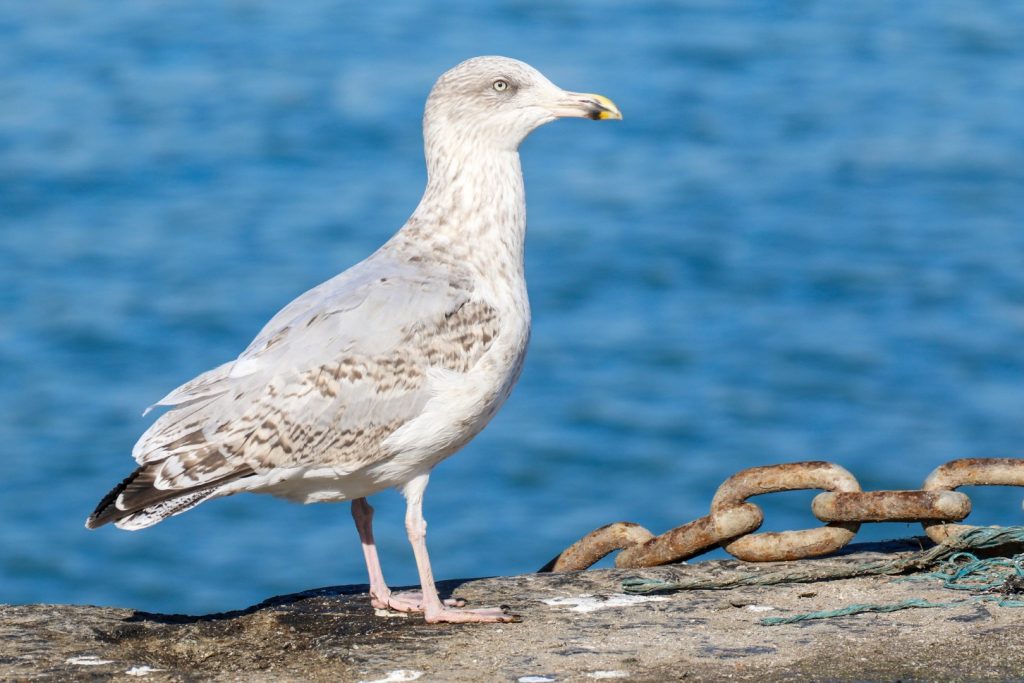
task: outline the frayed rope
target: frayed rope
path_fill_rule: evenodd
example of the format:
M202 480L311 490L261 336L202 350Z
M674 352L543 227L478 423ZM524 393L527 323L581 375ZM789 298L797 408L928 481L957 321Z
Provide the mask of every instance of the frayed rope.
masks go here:
M1003 547L1019 549L1024 545L1024 526L974 528L937 546L894 560L877 561L845 566L820 566L792 563L774 571L754 572L712 579L702 578L673 582L654 579L630 578L622 582L624 592L636 594L672 592L687 590L718 590L746 586L762 586L786 583L798 583L882 575L896 575L936 568L938 570L901 580L942 580L945 589L1013 593L1024 593L1024 553L1008 557L980 558L969 550L985 550L991 552ZM785 617L768 617L761 620L761 625L777 625L870 612L881 613L916 608L933 608L950 607L972 602L990 602L1003 607L1024 607L1024 602L988 594L945 602L933 602L921 599L912 599L890 604L855 604L840 609L806 613Z

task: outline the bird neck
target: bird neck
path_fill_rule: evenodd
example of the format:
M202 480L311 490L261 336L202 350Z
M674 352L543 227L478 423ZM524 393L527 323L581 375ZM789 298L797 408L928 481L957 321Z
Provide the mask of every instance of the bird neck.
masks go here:
M518 151L463 145L454 150L428 146L427 159L428 182L422 199L403 231L453 261L488 272L498 264L510 269L510 275L522 277L526 222L525 193Z

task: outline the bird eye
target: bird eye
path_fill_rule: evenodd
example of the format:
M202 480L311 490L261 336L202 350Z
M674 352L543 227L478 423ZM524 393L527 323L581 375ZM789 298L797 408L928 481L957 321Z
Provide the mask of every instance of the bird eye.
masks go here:
M498 79L493 82L492 86L495 91L500 92L506 91L509 87L509 83L503 79Z

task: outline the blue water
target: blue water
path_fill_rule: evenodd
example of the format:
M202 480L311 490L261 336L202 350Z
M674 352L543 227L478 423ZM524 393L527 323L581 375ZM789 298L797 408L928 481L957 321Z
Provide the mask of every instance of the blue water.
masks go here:
M619 123L558 122L536 133L522 148L530 208L528 269L535 327L527 368L510 402L478 440L434 472L426 507L436 574L449 577L529 572L589 529L624 518L661 531L703 514L720 480L746 466L804 459L832 459L854 472L866 488L914 488L937 465L956 456L1024 456L1024 5L1017 2L669 2L337 3L324 0L150 3L41 0L0 5L0 602L102 603L181 613L239 608L279 593L366 580L347 505L300 506L254 495L218 500L144 532L86 531L81 524L99 498L131 469L130 448L147 423L140 411L180 382L237 354L271 314L297 294L363 258L406 219L424 183L419 125L422 102L436 75L466 57L497 52L528 60L565 88L607 93L626 114ZM397 493L375 500L384 568L392 583L416 582ZM1020 492L984 490L972 520L1020 522ZM811 526L807 494L788 494L767 505L770 529ZM862 531L865 538L917 533L911 524Z

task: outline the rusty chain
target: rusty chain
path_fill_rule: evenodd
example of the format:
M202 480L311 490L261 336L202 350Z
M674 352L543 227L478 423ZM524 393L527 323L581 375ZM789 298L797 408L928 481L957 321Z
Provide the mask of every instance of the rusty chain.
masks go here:
M539 571L560 572L586 569L610 553L619 550L614 563L619 568L641 568L679 562L720 547L741 560L759 562L801 559L834 553L851 541L863 522L920 522L928 536L937 544L977 526L951 523L965 519L972 510L969 497L954 490L962 486L1024 486L1024 458L970 458L951 461L937 468L927 478L921 490L893 491L863 491L854 476L839 465L821 461L800 462L749 468L730 477L718 488L710 507L710 514L657 536L641 526L630 522L617 522L595 530L566 549ZM824 490L812 501L812 513L826 526L798 531L755 533L765 518L761 508L747 499L763 494L795 490Z

